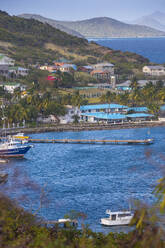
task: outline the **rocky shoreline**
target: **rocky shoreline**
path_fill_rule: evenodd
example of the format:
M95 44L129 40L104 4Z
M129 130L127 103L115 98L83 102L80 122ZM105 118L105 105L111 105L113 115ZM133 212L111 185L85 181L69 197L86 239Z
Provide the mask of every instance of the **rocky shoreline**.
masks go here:
M165 122L155 121L151 121L149 122L140 122L117 124L107 124L95 123L91 124L87 123L75 124L58 124L51 126L30 127L20 128L11 129L7 129L6 132L8 134L13 134L21 132L27 134L37 133L50 132L54 132L77 131L85 131L104 130L122 129L141 128L150 127L165 126Z

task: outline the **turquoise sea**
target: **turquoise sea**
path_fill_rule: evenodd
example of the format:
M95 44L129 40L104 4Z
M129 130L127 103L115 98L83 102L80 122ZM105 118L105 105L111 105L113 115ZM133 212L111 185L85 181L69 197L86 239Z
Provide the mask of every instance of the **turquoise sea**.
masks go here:
M51 144L35 144L33 148L27 153L24 159L12 160L7 164L0 167L2 171L10 173L8 183L0 189L4 191L14 199L17 199L20 204L30 211L36 211L38 208L38 215L50 220L55 220L61 218L71 210L75 210L86 214L88 218L84 221L88 223L93 230L102 232L115 231L115 227L111 228L107 228L100 226L99 221L101 217L105 217L105 209L118 210L128 209L130 201L137 199L150 204L155 200L153 193L152 193L157 181L164 174L165 140L165 127L156 127L151 129L145 128L122 130L86 131L78 132L56 132L35 134L29 135L33 138L48 138L97 139L142 139L150 137L155 138L155 143L149 146L143 145L97 145ZM123 227L120 230L124 231L128 229Z
M165 37L161 38L123 38L103 39L90 39L90 41L93 40L97 43L103 46L104 46L117 50L134 52L143 56L149 59L151 62L160 63L160 64L165 63Z

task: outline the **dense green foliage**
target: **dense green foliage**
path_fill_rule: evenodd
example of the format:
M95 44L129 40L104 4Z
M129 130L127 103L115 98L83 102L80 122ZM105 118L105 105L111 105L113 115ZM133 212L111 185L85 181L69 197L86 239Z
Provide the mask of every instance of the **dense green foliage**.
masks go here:
M14 43L19 45L20 46L31 46L35 47L42 46L47 42L52 42L58 45L63 46L67 46L71 47L78 46L83 46L87 45L87 41L85 39L81 39L74 36L69 35L57 29L55 29L51 26L47 24L43 24L40 22L33 19L32 20L28 20L14 16L12 17L1 11L0 14L0 37L3 37L3 40L9 42L14 42Z
M52 248L61 248L65 247L70 248L165 248L165 241L164 239L165 231L161 224L165 209L165 178L159 179L159 181L155 189L155 194L158 200L155 205L149 207L149 206L140 203L136 203L136 209L134 217L131 224L135 227L128 234L118 233L112 233L106 234L93 232L84 222L85 215L82 213L76 213L75 211L67 217L74 217L81 219L81 229L77 229L77 227L73 227L68 223L65 228L62 228L57 225L46 225L42 219L37 218L35 214L29 213L19 207L13 202L0 193L0 247L7 248L43 248L47 247ZM147 155L150 160L151 153L147 152Z
M124 91L119 94L114 93L116 92L112 92L108 91L105 95L102 95L100 99L102 103L110 102L108 103L116 102L120 104L126 105L134 107L139 106L145 106L149 108L151 114L153 114L157 116L160 110L160 105L164 103L165 101L165 88L162 82L160 81L155 85L154 85L150 82L147 84L142 88L140 88L136 80L133 80L132 84L131 85L132 90L130 92L126 91Z

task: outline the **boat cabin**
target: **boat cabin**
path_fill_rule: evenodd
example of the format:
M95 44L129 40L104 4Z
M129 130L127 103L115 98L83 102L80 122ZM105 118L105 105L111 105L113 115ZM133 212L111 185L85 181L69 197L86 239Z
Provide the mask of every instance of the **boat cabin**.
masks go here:
M111 212L110 210L106 210L106 214L108 214L110 219L112 220L112 221L117 219L126 218L132 216L132 215L131 211L127 211L115 212Z
M113 212L109 211L111 210L106 210L106 214L110 215L109 216L108 218L102 218L101 220L101 224L104 225L109 226L126 225L130 224L131 221L133 217L133 213L131 211L127 211Z

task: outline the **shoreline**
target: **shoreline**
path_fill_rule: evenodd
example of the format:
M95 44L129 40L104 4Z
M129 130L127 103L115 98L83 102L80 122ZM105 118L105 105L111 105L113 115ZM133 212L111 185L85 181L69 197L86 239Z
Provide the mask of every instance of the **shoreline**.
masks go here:
M95 37L87 37L85 38L89 41L98 40L104 40L119 39L153 39L151 38L155 39L158 39L163 38L164 40L165 36L150 36L152 37L148 36L144 37L146 36L142 37L144 36L141 37L97 37L99 38Z
M118 130L122 129L126 129L154 127L161 127L165 126L165 122L155 121L151 121L153 122L143 122L139 123L139 122L119 124L107 124L95 123L89 124L91 123L75 124L58 124L51 126L30 127L20 128L10 129L6 129L6 133L7 135L11 135L17 133L33 134L36 133L55 132L65 132L70 131L75 132L86 131L105 130L113 130L117 129Z

